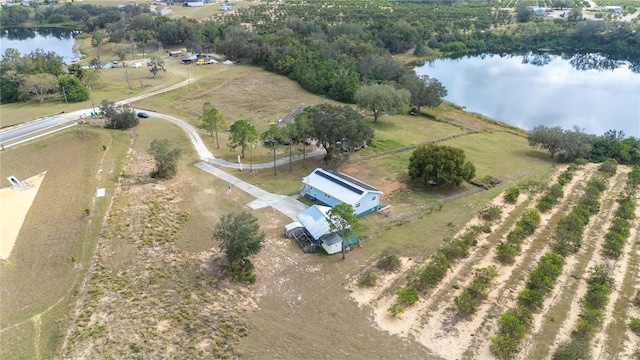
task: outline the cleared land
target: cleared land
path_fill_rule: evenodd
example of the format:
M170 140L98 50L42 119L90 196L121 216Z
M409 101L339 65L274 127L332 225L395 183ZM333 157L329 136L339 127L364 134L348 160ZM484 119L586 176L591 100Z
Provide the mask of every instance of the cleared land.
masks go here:
M104 215L112 195L129 137L124 133L78 127L70 130L0 153L0 177L14 175L21 179L47 170L46 180L42 184L25 219L9 259L0 261L0 273L2 280L2 289L0 307L0 358L52 358L60 345L60 334L66 326L69 308L75 297L75 289L89 265L89 260L95 246ZM95 198L97 188L106 188L107 197Z
M0 259L4 260L8 258L12 250L25 218L30 208L44 178L46 172L41 174L22 180L20 185L7 188L0 189L0 212L1 216L0 237Z

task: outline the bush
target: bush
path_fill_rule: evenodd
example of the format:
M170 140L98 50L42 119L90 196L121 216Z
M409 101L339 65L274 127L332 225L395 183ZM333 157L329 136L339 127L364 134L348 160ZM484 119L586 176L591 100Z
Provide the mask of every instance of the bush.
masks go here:
M480 216L483 220L488 221L492 221L500 219L502 215L502 210L500 207L496 206L491 206L484 209L480 212Z
M379 269L387 271L397 271L401 265L401 261L395 249L385 249L381 255L376 265Z
M573 339L573 340L563 343L562 343L554 353L552 359L555 360L568 360L583 359L587 359L591 358L589 349L590 347L588 341L581 341Z
M560 175L558 178L558 184L563 187L565 185L572 180L573 176L573 171L575 170L569 170L571 169L571 165L568 169L562 173Z
M399 314L403 313L405 309L401 305L394 303L388 308L388 312L390 313L392 317L397 317Z
M481 302L470 293L465 291L455 298L454 302L459 312L468 315L474 314L477 310L480 303Z
M608 301L608 297L611 291L606 285L597 284L590 285L586 295L583 299L584 306L588 309L597 309L595 310L603 309L607 305Z
M505 191L504 198L506 202L511 203L516 203L518 198L520 194L520 190L516 187L509 189Z
M559 184L555 184L550 188L549 193L549 194L555 198L555 199L562 198L564 195L562 186Z
M496 249L496 258L500 263L505 264L512 264L515 262L515 258L518 252L514 245L505 242L501 242Z
M359 287L372 287L376 285L378 278L378 276L375 270L376 269L368 268L359 276L358 281L357 283Z
M443 246L441 250L444 255L446 256L449 261L454 261L454 260L466 258L469 254L469 246L461 240L457 239L454 239L449 241L447 245Z
M396 290L396 294L398 297L398 303L403 306L409 306L413 304L419 300L419 296L418 292L415 288L411 287L407 287Z
M629 327L635 334L640 336L640 318L631 318L630 321Z
M583 158L577 158L575 159L574 159L572 164L574 164L578 166L582 166L587 164L588 162L589 161Z
M489 266L491 267L477 269L474 275L474 279L461 295L455 298L454 301L459 311L468 315L475 313L482 300L486 299L489 286L490 286L493 280L498 274L495 266Z
M534 234L535 230L540 223L541 219L539 212L534 209L528 209L523 215L516 225L522 227L525 232L529 235Z
M419 291L423 291L438 284L445 276L449 266L449 261L442 251L438 250L432 257L428 263L421 269L409 275L408 278L409 285L413 287Z
M507 241L515 246L519 246L527 236L526 232L523 228L518 225L516 225L516 226L507 236Z
M506 336L496 336L491 339L491 343L490 347L491 351L499 357L504 358L511 358L520 351L519 346L519 341L510 337Z
M521 340L525 337L527 332L527 328L525 324L519 319L511 313L504 313L498 320L498 331L500 335L509 337L517 340Z
M542 293L536 290L533 290L526 288L519 292L517 302L518 300L518 305L526 308L532 311L536 312L543 308L544 301L544 297Z
M515 317L528 328L532 327L533 321L533 315L532 311L528 308L527 307L517 306L516 308L510 309L507 313L512 315Z
M599 171L604 173L610 176L614 176L615 175L617 171L617 167L618 163L615 159L610 158L602 162L602 163L599 168Z
M536 205L536 208L542 212L546 212L552 209L556 202L556 201L551 194L544 194L539 200Z

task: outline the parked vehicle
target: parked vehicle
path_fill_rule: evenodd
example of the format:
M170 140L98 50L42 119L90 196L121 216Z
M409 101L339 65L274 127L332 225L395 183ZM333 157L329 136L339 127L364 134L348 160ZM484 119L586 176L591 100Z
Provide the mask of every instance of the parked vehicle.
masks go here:
M149 118L149 115L147 113L143 112L138 112L137 115L139 118Z

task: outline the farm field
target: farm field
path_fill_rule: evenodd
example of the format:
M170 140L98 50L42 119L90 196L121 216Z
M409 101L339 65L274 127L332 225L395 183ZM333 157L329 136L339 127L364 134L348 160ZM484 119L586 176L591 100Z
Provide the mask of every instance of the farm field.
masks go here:
M490 345L498 330L496 322L500 315L516 304L519 292L532 268L542 255L553 248L552 235L559 222L582 195L585 181L595 175L600 176L595 165L587 165L576 172L570 182L565 185L565 195L551 211L542 214L541 222L532 236L526 239L512 265L505 265L496 260L497 244L507 238L507 233L513 229L516 219L528 209L532 209L541 194L521 194L516 204L512 205L505 202L500 195L490 203L502 211L502 217L490 223L492 233L476 235L477 244L473 245L468 257L451 261L451 268L440 282L421 293L420 300L394 317L388 311L397 300L396 290L409 286L404 276L420 268L424 262L404 258L400 269L395 272L381 272L378 284L370 288L358 288L359 275L354 277L347 288L352 298L361 304L370 306L377 326L401 337L414 338L432 352L446 359L494 358ZM621 168L609 183L602 197L602 206L596 217L592 218L583 235L583 246L577 254L567 256L565 266L556 285L539 310L534 312L530 331L515 354L518 359L549 358L560 344L567 340L578 319L581 297L585 294L588 271L599 265L605 265L614 281L613 294L620 308L631 302L632 291L622 289L627 283L638 284L638 271L628 271L637 266L638 248L638 210L623 256L616 261L601 254L605 230L610 224L619 199L623 194L628 168ZM631 358L638 345L638 338L629 331L614 330L615 324L628 323L628 314L623 310L613 311L614 301L604 311L604 325L596 330L590 352L596 358L622 357ZM491 266L497 270L496 279L473 314L466 314L459 311L454 301L470 284L474 273ZM477 218L472 220L456 234L456 238L463 238L473 228L486 222ZM634 195L634 201L638 204L638 197ZM617 341L611 338L618 334Z

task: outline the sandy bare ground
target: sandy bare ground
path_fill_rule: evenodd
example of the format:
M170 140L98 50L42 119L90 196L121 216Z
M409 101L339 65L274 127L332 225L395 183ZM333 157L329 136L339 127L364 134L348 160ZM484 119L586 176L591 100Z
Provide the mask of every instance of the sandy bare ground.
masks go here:
M372 307L371 314L376 326L392 334L416 340L432 353L446 359L477 358L494 358L489 349L490 339L496 333L495 318L516 304L517 290L523 287L529 268L552 246L548 240L552 219L561 216L573 206L584 184L596 171L598 165L590 164L575 172L573 180L564 187L565 195L551 211L542 215L541 224L533 235L526 239L513 266L503 266L496 262L494 245L506 236L515 221L510 221L501 238L489 243L486 235L480 236L469 258L455 264L440 285L396 318L391 317L387 310L395 300L394 289L401 286L407 273L414 264L409 264L404 258L402 268L398 273L382 274L376 287L368 289L357 289L354 278L347 288L352 290L349 296L361 306L368 305ZM519 358L526 358L532 354L528 352L534 346L545 346L554 348L570 334L581 310L579 301L586 290L583 283L576 287L576 280L571 276L577 267L588 269L604 261L600 254L604 235L609 226L616 207L615 201L620 194L627 169L622 169L611 181L601 200L607 202L602 212L592 219L585 232L585 249L577 256L570 257L553 293L540 314L536 314L534 326ZM471 282L473 269L484 267L496 264L499 274L485 303L481 305L476 314L470 317L462 317L453 306L453 299ZM568 297L573 301L568 311L556 320L562 322L553 330L558 334L553 344L538 344L538 338L550 320L545 317L559 306L559 302ZM503 219L492 227L494 232L504 226L509 214L518 206L533 207L541 193L530 199L520 199L516 205L504 204L500 195L491 204L503 207ZM611 265L616 283L621 284L628 269L628 256ZM599 344L593 353L603 355L602 344L606 339L606 333L602 329L594 343ZM607 308L605 322L620 321L611 317L612 305ZM556 176L565 169L560 167L548 184L555 183ZM482 223L477 219L473 219L465 228ZM611 304L617 299L614 294ZM574 292L566 294L569 289Z
M623 172L619 170L617 175L609 181L608 188L601 198L603 209L595 216L591 220L585 229L582 248L579 253L566 258L562 274L558 277L555 287L549 297L552 301L546 301L542 311L534 316L534 324L530 332L530 336L523 346L520 355L520 359L526 359L538 347L548 348L548 354L552 354L559 344L569 339L571 332L575 327L582 309L580 302L587 290L586 280L590 269L599 264L607 263L601 254L602 243L606 232L610 225L617 205L616 200L624 184ZM542 336L541 332L545 332L544 336L550 336L550 321L554 318L551 314L556 307L567 301L571 304L565 314L565 318L556 335L554 344L540 344L539 337ZM571 276L580 276L579 282ZM611 308L606 308L610 312Z
M14 187L0 189L0 259L4 260L8 259L10 255L23 223L30 208L37 194L46 172L45 172L22 181L25 187L23 189Z

